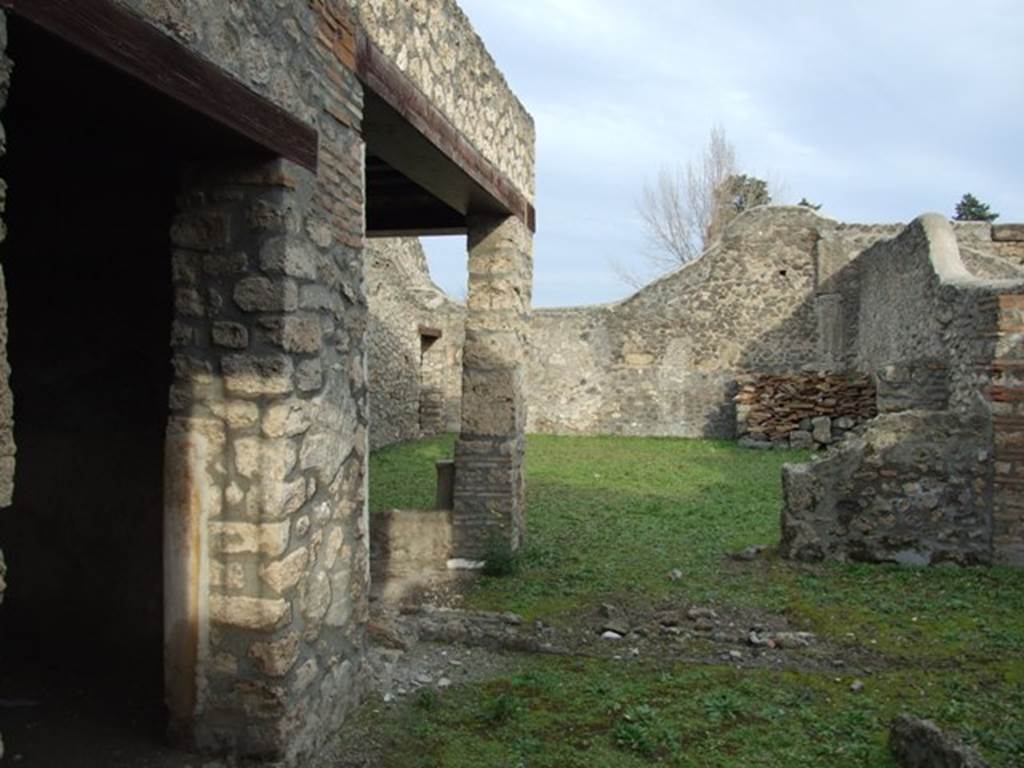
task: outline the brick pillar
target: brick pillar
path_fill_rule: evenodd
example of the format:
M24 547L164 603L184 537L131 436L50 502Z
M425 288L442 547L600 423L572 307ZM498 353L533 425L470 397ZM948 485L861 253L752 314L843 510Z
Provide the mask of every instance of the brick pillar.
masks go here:
M993 489L993 553L995 562L1024 567L1024 340L1024 294L1000 295L997 300L998 330L995 337L995 357L992 367L992 384L989 398L992 411L995 473Z
M454 505L454 549L457 557L477 559L483 556L495 535L516 550L522 541L525 526L524 465L526 410L524 387L527 321L530 309L532 277L532 236L523 222L516 217L472 216L469 231L469 290L464 353L461 433L455 451L456 471Z

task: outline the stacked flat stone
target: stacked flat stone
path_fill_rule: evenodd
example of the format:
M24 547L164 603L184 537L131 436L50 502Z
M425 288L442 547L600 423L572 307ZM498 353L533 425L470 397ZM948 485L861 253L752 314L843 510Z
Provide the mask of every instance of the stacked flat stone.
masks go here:
M739 377L736 404L737 435L741 445L754 448L822 449L838 441L851 430L877 415L875 386L869 376L859 374L788 373L784 374L752 374Z

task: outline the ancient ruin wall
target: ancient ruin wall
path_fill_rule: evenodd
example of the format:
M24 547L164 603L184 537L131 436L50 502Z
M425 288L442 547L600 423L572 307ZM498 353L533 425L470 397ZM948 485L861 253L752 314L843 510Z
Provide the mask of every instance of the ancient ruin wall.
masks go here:
M835 225L805 208L772 207L751 210L732 221L720 241L698 260L658 280L622 302L601 306L535 311L531 324L529 429L536 432L733 437L735 426L733 402L736 375L746 371L781 372L829 366L819 351L819 320L812 298L817 284L820 231ZM836 258L848 259L856 246L852 235L837 244ZM856 230L858 238L878 234Z
M534 198L534 156L535 132L533 120L511 90L465 14L454 0L343 0L359 20L370 38L419 88L441 110L457 131L463 135L529 199Z
M531 324L529 380L529 428L532 432L734 437L734 383L741 374L857 370L860 274L847 268L864 251L901 233L903 224L868 225L839 223L819 216L805 208L768 207L751 210L733 220L720 241L696 261L656 281L622 302L598 306L535 310ZM974 273L989 277L1011 277L1020 271L997 255L988 225L957 225L956 235L971 245L966 261Z
M824 557L908 563L1022 561L1024 529L1016 474L1021 468L1014 432L1019 425L1019 340L1013 335L1015 307L1024 281L974 277L962 262L955 231L941 216L929 215L914 222L897 237L877 244L835 276L835 287L843 293L845 311L856 307L856 333L849 338L848 356L861 371L877 376L882 416L870 423L864 434L836 449L823 462L789 467L784 473L783 551L792 557L811 559Z
M368 364L370 387L370 443L373 448L447 432L457 432L460 424L462 373L462 351L465 335L465 306L451 299L431 281L423 248L417 239L374 239L368 241L365 254L367 298L370 310L368 334Z
M321 3L182 3L171 0L126 0L122 3L319 132L318 176L288 163L202 169L183 182L179 215L172 230L175 296L174 358L164 495L169 525L165 533L168 699L174 728L184 741L201 749L298 762L326 736L324 725L337 723L358 698L368 597L368 547L365 488L368 425L364 339L366 312L362 272L363 142L358 133L363 88L319 31L327 17Z
M739 390L736 396L737 434L741 445L755 448L822 449L842 439L848 432L877 415L877 395L873 381L866 375L811 373L741 375L738 379Z
M177 731L195 747L296 763L309 754L358 697L367 612L368 552L365 488L369 417L365 335L369 321L364 284L364 146L360 133L363 89L350 69L355 48L344 30L345 7L354 10L369 35L469 141L530 197L533 189L533 125L454 2L414 3L315 1L308 3L182 3L175 0L116 0L318 132L320 154L316 175L289 163L200 169L183 182L179 213L173 229L175 313L172 335L175 382L171 391L165 488L168 625L168 697ZM0 440L7 401L0 389ZM0 455L0 473L10 462Z

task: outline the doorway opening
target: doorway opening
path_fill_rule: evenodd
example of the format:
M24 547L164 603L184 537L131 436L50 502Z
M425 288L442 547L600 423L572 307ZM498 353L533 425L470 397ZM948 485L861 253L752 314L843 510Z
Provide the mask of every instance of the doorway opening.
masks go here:
M9 147L0 172L7 185L6 238L0 249L9 302L8 348L15 407L16 474L13 506L0 514L0 535L9 570L0 626L0 682L5 698L25 703L3 724L7 755L21 755L20 765L122 765L109 751L89 746L115 739L127 765L132 764L131 744L151 746L164 739L163 668L163 458L171 377L170 332L173 305L169 232L183 169L239 149L235 136L10 14L8 56L16 63L9 98L1 116Z

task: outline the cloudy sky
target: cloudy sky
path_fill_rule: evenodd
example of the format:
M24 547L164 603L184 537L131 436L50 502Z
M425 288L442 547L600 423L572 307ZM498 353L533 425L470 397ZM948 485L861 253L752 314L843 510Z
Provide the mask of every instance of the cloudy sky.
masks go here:
M787 203L806 197L823 205L822 213L847 222L906 221L927 210L950 214L963 192L973 192L1009 221L1024 221L1024 4L1019 0L770 0L459 0L507 78L537 122L537 232L535 243L535 306L560 306L616 300L631 292L611 267L613 261L642 270L647 244L636 209L643 185L663 166L684 163L700 154L714 125L723 126L745 172L782 181ZM426 240L434 280L456 296L465 295L464 238Z

